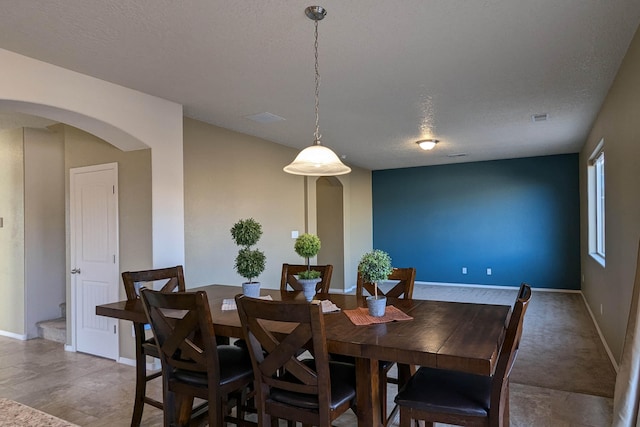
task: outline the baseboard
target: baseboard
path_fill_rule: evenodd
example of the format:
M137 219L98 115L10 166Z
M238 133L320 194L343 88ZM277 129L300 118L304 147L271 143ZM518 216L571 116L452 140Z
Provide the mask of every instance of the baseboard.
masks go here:
M355 293L356 289L356 286L353 286L349 288L344 290L342 293L346 294Z
M584 295L584 293L580 292L583 298L586 307L595 326L602 343L616 372L617 374L619 371L619 366L614 357L600 329L595 316L590 307Z
M517 291L521 286L509 286L487 285L483 285L479 283L457 283L435 282L420 282L416 280L415 284L418 285L446 286L457 286L463 288L473 288L496 289L512 289ZM532 287L531 290L537 292L564 292L574 294L580 294L583 292L578 289L567 289L545 288L536 288Z
M489 285L481 284L459 283L437 282L433 282L415 281L415 284L425 285L442 286L457 287L480 288L488 289L509 290L518 290L520 286L507 286ZM538 288L532 287L532 290L536 291L549 292L576 293L581 293L580 290L565 289L549 288Z
M136 366L136 362L135 359L126 358L122 357L120 357L117 359L117 363L119 363L131 366Z
M135 367L136 363L135 359L133 359L122 357L117 358L117 363L125 364L126 365ZM161 365L159 361L151 363L147 363L146 365L147 370L157 370L161 369Z
M26 341L27 339L27 335L19 334L14 333L2 330L0 330L0 336L3 336L19 340Z
M467 283L432 282L419 281L415 281L415 285L428 285L448 287L456 287L479 288L489 289L506 290L518 290L520 286L505 286L491 285ZM533 291L548 292L577 293L581 293L580 290L550 288L538 288L532 287ZM343 291L336 289L331 289L332 292L344 293L345 294L354 293L357 287L353 286Z

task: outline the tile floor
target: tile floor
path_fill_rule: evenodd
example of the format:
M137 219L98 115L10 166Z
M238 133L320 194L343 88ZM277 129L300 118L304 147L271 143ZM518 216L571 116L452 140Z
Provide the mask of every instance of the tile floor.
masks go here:
M103 427L129 427L134 387L134 368L96 357L83 354L66 352L61 344L40 339L21 341L0 337L0 397L6 397L82 426ZM562 427L567 426L576 427L580 426L599 427L610 425L612 416L612 399L511 383L511 426ZM161 411L146 405L143 418L143 426L159 426L163 423ZM335 422L335 426L356 426L355 414L349 411ZM153 392L160 397L160 383L152 385ZM395 393L390 391L391 400Z

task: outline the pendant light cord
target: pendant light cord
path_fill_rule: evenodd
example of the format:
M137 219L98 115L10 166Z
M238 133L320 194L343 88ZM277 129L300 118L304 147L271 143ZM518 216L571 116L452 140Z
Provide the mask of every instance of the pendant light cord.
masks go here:
M320 80L318 60L318 19L314 20L315 28L315 41L314 45L315 55L315 122L314 145L320 145L320 141L321 137L319 130L319 86Z

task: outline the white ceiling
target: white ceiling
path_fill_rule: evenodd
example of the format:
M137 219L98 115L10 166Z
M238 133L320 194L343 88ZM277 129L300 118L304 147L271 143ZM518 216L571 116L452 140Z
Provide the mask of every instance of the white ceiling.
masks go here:
M579 152L640 21L640 0L324 0L318 4L328 9L327 17L319 23L320 101L320 127L323 143L346 157L346 163L371 169L380 169ZM109 0L1 0L0 5L0 47L182 104L186 116L300 149L313 143L314 115L313 22L304 16L304 8L315 3L286 0ZM245 116L264 112L281 116L287 120L266 124L254 123ZM420 150L414 141L431 135L442 141L431 153ZM531 115L545 113L550 116L547 122L533 123ZM465 152L465 157L447 157Z

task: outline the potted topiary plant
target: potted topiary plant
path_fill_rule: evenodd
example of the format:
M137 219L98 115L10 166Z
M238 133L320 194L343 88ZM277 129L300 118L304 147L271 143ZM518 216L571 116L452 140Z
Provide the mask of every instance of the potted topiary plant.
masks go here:
M241 247L235 260L235 270L243 277L248 280L242 284L244 294L250 297L260 297L260 282L252 280L259 276L265 269L266 258L263 252L257 249L251 249L258 241L262 234L262 228L260 224L252 218L240 220L234 224L230 231L234 242Z
M374 295L367 297L367 303L370 315L376 317L380 317L384 315L386 307L386 296L378 296L377 287L379 281L386 280L393 270L391 258L388 253L381 250L375 250L365 253L362 257L358 266L358 271L365 282L369 282L374 284Z
M303 292L307 301L311 301L316 292L316 284L321 280L319 271L313 270L310 269L310 258L317 255L321 247L321 241L317 235L306 233L299 236L296 240L294 247L295 252L302 257L306 259L307 270L303 271L296 276L297 279L303 287Z

